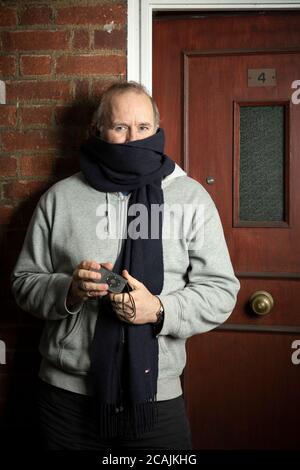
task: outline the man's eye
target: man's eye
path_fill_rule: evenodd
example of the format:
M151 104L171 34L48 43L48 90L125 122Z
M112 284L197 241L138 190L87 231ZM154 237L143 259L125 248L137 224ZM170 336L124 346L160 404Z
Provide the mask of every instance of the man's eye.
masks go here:
M114 131L121 132L127 131L127 127L125 126L115 126L113 129Z
M148 131L149 129L149 127L147 126L140 126L139 129L141 131Z

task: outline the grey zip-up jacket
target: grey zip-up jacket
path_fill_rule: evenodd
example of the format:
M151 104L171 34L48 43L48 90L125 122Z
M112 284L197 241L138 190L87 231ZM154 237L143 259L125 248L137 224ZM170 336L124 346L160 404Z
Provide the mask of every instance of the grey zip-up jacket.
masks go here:
M120 251L126 231L128 197L118 193L102 193L92 188L80 172L51 187L41 198L32 217L23 246L12 276L12 287L18 306L46 321L40 344L40 351L43 357L40 369L40 377L52 385L82 394L93 394L89 375L90 361L90 348L98 313L98 300L88 300L71 311L66 308L66 298L71 281L73 271L82 260L94 260L100 263L109 262L114 263ZM176 165L174 172L162 181L164 198L163 249L164 277L163 290L159 296L164 306L165 316L163 327L158 336L159 346L159 371L157 400L164 400L177 397L182 393L180 379L186 361L185 342L188 337L211 330L227 320L235 305L239 282L234 275L218 213L212 200L204 188Z

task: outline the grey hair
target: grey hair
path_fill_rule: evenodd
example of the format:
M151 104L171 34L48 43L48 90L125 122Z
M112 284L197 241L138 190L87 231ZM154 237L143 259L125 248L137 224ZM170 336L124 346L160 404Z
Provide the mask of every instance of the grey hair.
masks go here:
M108 125L110 125L111 109L111 103L112 99L115 95L124 93L128 91L133 91L139 94L145 94L150 100L152 105L154 118L154 124L157 128L159 127L160 117L157 105L152 97L144 86L134 81L126 81L124 82L118 82L114 83L106 89L102 95L100 103L93 116L91 126L94 130L100 131L100 136L102 133L104 128Z

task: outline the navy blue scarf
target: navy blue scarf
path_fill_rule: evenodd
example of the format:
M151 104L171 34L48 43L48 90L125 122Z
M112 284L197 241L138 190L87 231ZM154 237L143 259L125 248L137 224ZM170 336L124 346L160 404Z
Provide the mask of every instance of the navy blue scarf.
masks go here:
M91 375L94 382L97 407L101 436L139 435L151 429L156 421L156 401L158 370L158 342L151 324L139 325L130 325L119 320L112 308L108 296L99 300L99 313L91 353ZM164 154L164 131L160 128L157 133L148 138L123 144L112 144L93 136L82 145L81 166L82 171L89 184L97 190L102 192L131 191L128 208L134 204L143 204L147 210L149 237L133 239L127 236L121 253L117 260L113 270L121 274L123 269L127 269L130 274L144 284L152 294L158 294L162 291L164 277L162 243L162 216L159 220L159 237L151 238L151 204L163 204L162 179L174 171L175 163ZM134 218L127 215L127 227Z

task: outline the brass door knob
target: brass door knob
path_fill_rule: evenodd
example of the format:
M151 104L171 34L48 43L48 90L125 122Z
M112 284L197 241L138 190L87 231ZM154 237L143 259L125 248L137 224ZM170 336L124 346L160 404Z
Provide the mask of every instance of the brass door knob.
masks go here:
M251 296L249 300L249 302L254 313L260 315L265 315L269 313L273 307L274 306L274 302L273 298L271 294L265 291L255 291Z
M214 177L210 176L209 176L205 178L207 179L206 180L207 184L211 185L214 184L215 180Z

